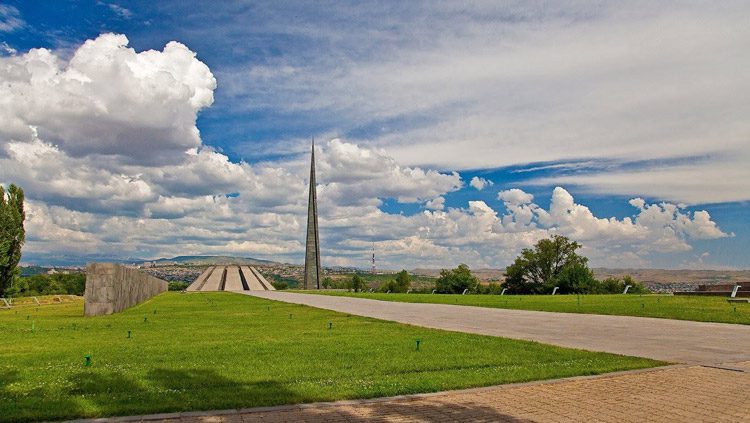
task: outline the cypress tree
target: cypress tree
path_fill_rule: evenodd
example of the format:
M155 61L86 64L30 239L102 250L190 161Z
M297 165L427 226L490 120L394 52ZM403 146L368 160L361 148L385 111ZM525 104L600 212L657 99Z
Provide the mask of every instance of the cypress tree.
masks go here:
M9 289L19 274L17 266L21 258L21 250L25 240L24 219L25 221L24 202L24 194L21 188L13 184L8 187L7 194L2 186L0 186L0 297L4 296L7 289Z

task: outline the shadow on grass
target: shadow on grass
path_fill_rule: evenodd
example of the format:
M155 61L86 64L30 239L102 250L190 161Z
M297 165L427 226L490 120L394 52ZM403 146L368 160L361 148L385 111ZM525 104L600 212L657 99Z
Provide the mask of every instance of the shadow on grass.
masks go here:
M67 379L73 387L49 408L32 410L20 410L16 416L7 415L14 420L58 419L80 417L105 417L177 412L237 409L263 406L305 403L313 400L288 389L285 384L272 381L260 381L248 383L237 382L210 369L153 369L143 379L135 379L115 373L79 372ZM383 422L396 420L425 421L521 422L526 420L505 414L487 405L473 402L457 404L441 399L427 399L417 401L376 402L347 406L326 406L252 413L242 415L243 420L282 419L293 421L320 421ZM6 374L0 381L0 393L4 384L12 383L14 375ZM224 419L230 416L220 416Z
M129 378L117 373L81 372L72 375L68 378L72 385L68 393L72 396L92 396L95 398L99 395L105 394L114 396L123 393L137 392L141 389L139 385Z
M145 380L136 383L120 375L79 374L75 379L76 387L70 394L83 395L90 401L96 402L100 412L95 415L100 417L158 413L165 412L223 410L263 406L304 403L312 400L291 391L283 384L272 381L241 383L220 375L211 369L155 369L147 373ZM448 401L427 399L421 401L375 402L349 406L325 406L243 414L243 420L281 419L291 421L345 421L350 422L425 421L517 422L528 421L501 412L487 405L473 402L457 404ZM223 416L219 418L225 421L228 416Z
M19 380L19 372L16 370L9 370L7 371L0 372L0 393L6 394L8 385L9 385Z
M153 369L140 379L113 372L82 371L70 376L67 381L67 389L60 391L45 391L38 389L20 394L14 393L7 387L20 379L17 370L0 374L0 421L24 421L55 420L85 417L105 417L192 411L223 410L309 402L313 400L288 389L285 384L273 381L237 382L210 369ZM416 401L374 402L354 405L330 406L326 405L242 414L242 420L333 421L364 422L415 421L521 422L526 420L509 415L479 402L452 403L444 398L428 398ZM219 420L232 420L231 416L219 416Z
M38 386L25 391L21 388L11 389L10 385L16 382L23 382L20 373L16 370L0 372L0 422L7 421L19 422L28 421L37 421L43 419L78 416L82 411L72 398L66 396L61 398L59 392L55 392L47 387L43 386ZM63 415L59 417L44 410L62 410Z
M197 409L219 409L242 408L258 406L298 403L308 400L305 396L290 390L286 384L270 380L266 380L247 382L238 382L223 376L210 369L192 369L188 370L166 369L156 369L149 372L147 376L150 382L160 390L168 391L174 394L181 404L190 404L189 408L182 407L178 410Z
M76 417L104 417L190 411L225 409L234 409L305 402L309 399L288 389L286 385L273 381L238 382L209 369L155 369L147 372L145 377L130 377L121 373L96 370L82 371L68 377L69 389L56 395L59 401L49 402L50 407L37 408L32 415L17 409L18 416L9 415L10 419L30 420L71 418Z

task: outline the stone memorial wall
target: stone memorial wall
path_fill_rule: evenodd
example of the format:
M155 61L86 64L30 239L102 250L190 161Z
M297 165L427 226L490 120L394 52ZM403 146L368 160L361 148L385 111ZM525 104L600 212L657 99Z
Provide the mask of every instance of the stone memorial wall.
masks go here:
M152 297L168 290L168 282L149 275L137 269L110 263L92 263L86 267L86 278L84 314L88 316L106 315L119 312L142 302Z

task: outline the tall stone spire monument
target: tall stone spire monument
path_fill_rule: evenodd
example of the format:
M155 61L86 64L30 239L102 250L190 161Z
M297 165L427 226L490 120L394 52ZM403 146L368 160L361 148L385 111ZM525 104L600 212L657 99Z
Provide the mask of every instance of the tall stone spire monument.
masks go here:
M306 241L305 263L304 272L304 289L320 289L320 250L318 224L316 185L315 171L314 138L312 144L311 163L309 189L308 210Z

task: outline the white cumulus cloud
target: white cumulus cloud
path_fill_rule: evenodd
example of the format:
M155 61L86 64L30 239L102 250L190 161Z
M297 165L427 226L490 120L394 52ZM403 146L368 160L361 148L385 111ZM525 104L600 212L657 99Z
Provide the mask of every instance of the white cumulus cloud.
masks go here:
M122 35L106 34L84 43L67 59L55 51L36 49L0 61L0 184L18 183L25 188L28 200L27 253L44 260L67 255L147 258L185 254L233 254L299 261L303 251L308 171L306 154L287 162L256 164L231 161L225 154L203 144L195 121L199 111L211 105L216 82L210 70L184 45L171 41L160 51L135 52ZM449 207L450 194L465 187L460 174L401 164L389 151L339 139L317 144L319 213L325 263L362 265L374 241L384 264L391 267L447 267L463 262L476 266L504 267L521 249L557 232L582 242L596 264L649 263L651 253L689 251L693 240L727 237L705 210L690 211L673 203L650 204L638 197L629 202L638 211L633 218L597 217L563 188L554 189L547 210L534 202L534 196L517 188L498 192L499 208L485 201L468 201L465 206ZM422 212L410 215L383 211L383 198L423 206ZM486 188L490 182L476 177L469 184Z
M63 61L52 50L34 49L24 54L0 58L0 119L4 124L0 129L0 141L31 142L37 135L71 156L100 155L117 155L140 161L169 161L171 156L201 145L200 135L195 123L198 111L212 104L216 81L207 66L195 58L195 53L179 42L169 42L162 51L151 50L138 53L127 47L128 41L124 35L104 34L79 46L69 61Z
M484 189L486 187L490 186L494 184L493 182L481 177L476 176L471 179L469 185L480 191Z

